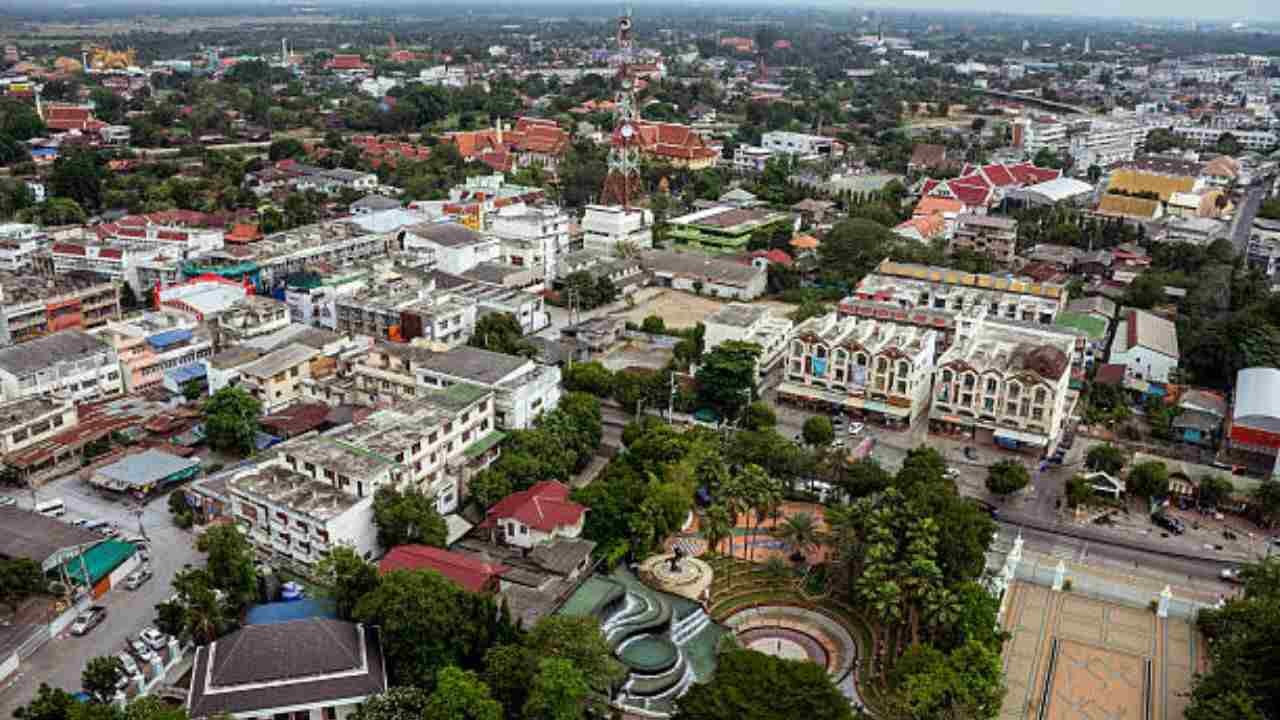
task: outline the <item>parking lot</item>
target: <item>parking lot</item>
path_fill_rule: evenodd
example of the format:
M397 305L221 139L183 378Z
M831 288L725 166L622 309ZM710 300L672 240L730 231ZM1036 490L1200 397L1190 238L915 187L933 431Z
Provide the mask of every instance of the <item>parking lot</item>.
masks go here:
M28 659L24 660L17 676L0 688L0 718L10 718L13 710L29 702L42 682L74 692L80 690L80 676L86 662L93 657L118 653L124 650L126 641L136 638L141 631L152 624L155 614L154 606L168 599L172 578L184 565L197 562L200 554L195 548L192 534L173 525L163 495L142 507L140 517L135 513L132 502L121 502L102 497L90 486L73 476L67 476L38 489L37 502L61 497L66 507L66 515L60 519L68 522L81 518L102 520L117 524L123 538L138 535L140 529L150 539L150 566L155 575L136 590L113 589L96 602L108 609L104 621L81 638L72 636L69 631L55 637ZM0 494L14 497L22 508L31 508L31 494L6 488Z

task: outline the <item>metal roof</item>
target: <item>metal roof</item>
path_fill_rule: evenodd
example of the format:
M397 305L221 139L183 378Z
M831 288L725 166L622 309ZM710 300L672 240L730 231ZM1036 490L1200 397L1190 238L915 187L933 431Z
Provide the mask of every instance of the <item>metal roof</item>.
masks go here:
M116 462L98 469L97 474L112 480L114 485L121 487L142 487L156 484L173 475L187 471L199 465L199 461L181 457L153 449L128 456Z
M1280 432L1280 369L1263 367L1241 369L1237 375L1232 419L1234 424L1242 424L1274 432Z

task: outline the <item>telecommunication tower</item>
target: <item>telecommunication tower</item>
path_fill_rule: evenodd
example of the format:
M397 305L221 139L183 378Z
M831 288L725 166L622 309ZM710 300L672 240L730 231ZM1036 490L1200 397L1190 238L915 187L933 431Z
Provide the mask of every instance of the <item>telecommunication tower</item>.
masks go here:
M631 201L640 195L642 186L639 169L640 120L635 97L634 78L631 71L634 55L632 31L634 24L629 6L617 22L616 38L620 56L619 78L620 88L616 96L615 119L608 162L608 172L602 190L601 203L629 207Z

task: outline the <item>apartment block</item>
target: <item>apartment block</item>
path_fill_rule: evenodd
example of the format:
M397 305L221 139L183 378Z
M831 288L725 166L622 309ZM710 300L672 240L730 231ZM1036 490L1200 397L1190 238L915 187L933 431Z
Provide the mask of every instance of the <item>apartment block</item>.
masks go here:
M0 395L5 400L17 400L49 395L81 402L88 402L121 394L124 386L116 353L110 344L99 338L79 330L63 330L22 344L0 348Z
M209 333L188 317L178 313L161 311L146 314L136 319L111 323L93 333L110 344L118 356L127 392L142 391L162 385L167 372L199 364L213 354L213 344Z
M998 263L1007 265L1013 263L1016 257L1017 243L1017 221L1011 218L987 215L962 214L957 217L953 234L948 244L948 252L953 253L963 250L986 256Z
M21 343L67 329L89 329L120 318L119 289L117 284L88 273L73 273L62 275L0 272L0 345Z

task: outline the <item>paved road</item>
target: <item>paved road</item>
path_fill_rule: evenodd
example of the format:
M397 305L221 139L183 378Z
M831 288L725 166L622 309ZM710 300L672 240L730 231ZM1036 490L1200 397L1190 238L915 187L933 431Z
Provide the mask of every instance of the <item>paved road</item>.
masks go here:
M75 637L66 633L53 639L24 663L17 680L0 689L0 718L10 718L14 709L29 702L42 682L73 691L80 690L80 675L85 663L92 657L116 653L123 649L124 642L153 622L155 605L168 599L172 578L186 564L199 562L202 556L195 548L192 533L177 528L170 520L165 497L161 497L143 508L141 522L146 534L151 540L151 563L155 576L135 592L122 589L112 590L100 601L108 607L108 619L84 637ZM38 489L39 501L61 496L68 509L65 521L80 517L101 519L117 523L127 537L138 531L138 519L128 505L102 499L90 487L72 475ZM21 507L30 507L30 494L16 493Z
M1247 190L1243 201L1234 218L1231 238L1237 254L1246 254L1248 243L1254 219L1264 197L1269 182L1250 186Z

